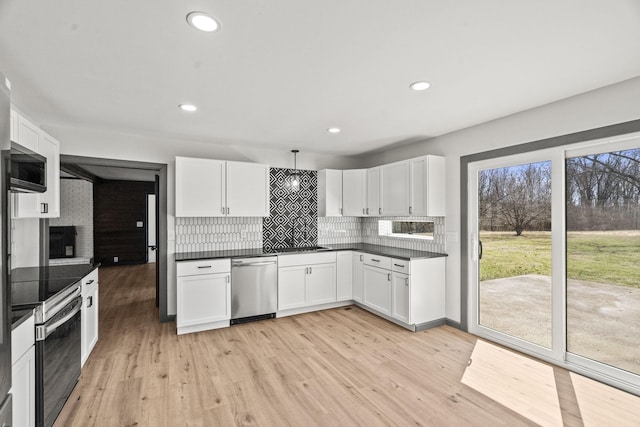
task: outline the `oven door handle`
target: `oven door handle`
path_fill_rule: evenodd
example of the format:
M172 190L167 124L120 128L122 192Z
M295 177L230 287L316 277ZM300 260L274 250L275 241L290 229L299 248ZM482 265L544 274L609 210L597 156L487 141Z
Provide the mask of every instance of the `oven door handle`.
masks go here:
M81 309L82 299L79 299L74 302L74 306L71 312L63 317L63 318L57 321L50 325L44 325L44 338L48 337L52 333L56 331L59 327L68 321L76 315Z

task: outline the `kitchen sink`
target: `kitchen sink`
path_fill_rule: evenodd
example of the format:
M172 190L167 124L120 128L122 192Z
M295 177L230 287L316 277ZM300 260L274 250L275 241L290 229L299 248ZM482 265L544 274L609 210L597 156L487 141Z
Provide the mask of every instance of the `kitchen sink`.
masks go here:
M325 251L330 250L330 248L319 246L307 246L305 247L297 247L279 248L274 250L275 252L282 253L289 253L294 252L292 253L301 252L308 252Z

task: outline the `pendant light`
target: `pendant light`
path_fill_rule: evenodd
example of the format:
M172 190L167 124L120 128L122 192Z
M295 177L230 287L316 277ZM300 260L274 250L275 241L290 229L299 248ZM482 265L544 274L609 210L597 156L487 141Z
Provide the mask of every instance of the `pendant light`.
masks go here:
M297 169L297 153L300 151L296 149L290 151L294 154L294 172L290 175L289 179L290 187L292 191L297 191L300 189L300 185L301 179Z

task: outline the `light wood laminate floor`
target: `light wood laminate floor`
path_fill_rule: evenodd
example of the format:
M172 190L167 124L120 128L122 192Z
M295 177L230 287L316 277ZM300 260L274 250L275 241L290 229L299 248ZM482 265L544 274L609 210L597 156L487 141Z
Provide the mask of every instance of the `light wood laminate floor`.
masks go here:
M587 419L583 414L605 417L615 425L635 425L639 398L582 378L579 395L573 385L574 374L504 349L448 326L412 333L356 307L350 307L246 324L207 332L177 336L174 322L160 324L154 298L154 265L108 267L100 269L100 318L99 341L83 369L81 378L56 422L56 426L369 426L487 426L552 425L596 425L598 418ZM598 408L585 408L584 401ZM608 399L611 406L599 404Z

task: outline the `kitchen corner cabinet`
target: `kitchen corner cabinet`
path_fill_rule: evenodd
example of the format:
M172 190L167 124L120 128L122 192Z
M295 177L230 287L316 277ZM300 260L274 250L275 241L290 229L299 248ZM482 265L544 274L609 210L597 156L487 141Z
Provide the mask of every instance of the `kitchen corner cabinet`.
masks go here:
M342 179L344 171L329 169L318 170L318 217L327 217L342 216L343 212L343 183Z
M17 125L17 130L12 133L15 142L41 155L46 158L46 180L47 190L43 193L14 193L12 217L17 218L57 218L60 214L60 189L59 185L60 165L59 159L60 155L60 147L58 141L40 129L17 112L11 111L15 116L10 123Z
M336 253L337 262L336 263L337 272L336 279L336 301L347 301L353 299L352 283L353 283L353 251L340 251Z
M320 253L286 255L278 256L278 310L281 311L336 302L336 252L322 252Z
M264 164L241 162L236 162L196 158L176 157L176 170L175 174L176 188L176 217L218 217L222 216L237 217L264 217L269 216L269 166Z
M359 217L366 216L367 200L367 169L356 169L354 170L342 170L342 200L343 216L354 216Z
M81 293L83 301L81 309L81 365L83 366L94 348L98 340L99 282L99 276L98 269L96 269L82 279L81 284Z
M12 388L11 390L13 398L12 425L17 426L31 427L35 425L35 352L34 317L31 316L12 331L11 341L12 373Z
M220 259L180 262L176 263L177 285L177 333L182 334L230 326L231 310L231 296L230 292L231 270L231 264L230 259Z

